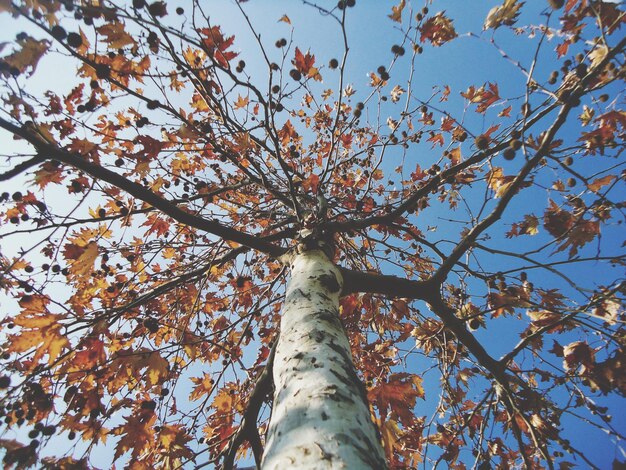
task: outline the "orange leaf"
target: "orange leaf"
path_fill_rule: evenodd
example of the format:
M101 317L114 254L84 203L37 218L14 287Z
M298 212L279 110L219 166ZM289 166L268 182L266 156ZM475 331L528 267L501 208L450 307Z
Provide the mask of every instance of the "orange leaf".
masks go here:
M249 102L249 98L246 96L247 97L242 97L240 94L234 104L235 105L235 109L239 109L243 108L247 106Z
M589 189L594 192L598 192L600 189L609 184L616 179L616 175L607 175L607 176L600 178L595 179L595 180L587 185L588 189Z
M295 52L295 57L292 62L298 71L305 75L309 75L310 70L312 69L315 62L315 57L308 52L307 51L306 55L302 53L297 46Z
M132 457L137 458L145 448L150 445L154 435L154 424L156 420L156 414L152 413L142 413L137 416L133 415L126 418L126 423L118 427L113 430L114 434L123 436L118 442L115 449L114 460L116 460L129 450L132 450Z
M38 365L39 361L44 355L48 354L48 364L52 364L59 356L64 349L70 346L68 339L60 333L63 326L60 321L64 316L51 314L46 307L50 300L44 296L38 295L34 296L25 296L20 299L20 304L22 311L14 320L15 324L22 327L22 332L9 336L9 345L8 350L12 352L25 352L35 348L35 352L32 359L33 366Z
M129 45L135 45L136 42L132 36L124 30L124 25L118 21L113 23L107 23L97 28L97 31L106 38L105 41L108 45L108 49L119 49Z

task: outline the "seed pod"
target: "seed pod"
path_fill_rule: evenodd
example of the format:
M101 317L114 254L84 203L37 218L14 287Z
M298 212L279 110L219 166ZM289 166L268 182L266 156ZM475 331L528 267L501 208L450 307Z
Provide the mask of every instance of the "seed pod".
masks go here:
M489 144L489 138L482 134L475 139L475 143L476 147L480 150L484 150L488 148Z

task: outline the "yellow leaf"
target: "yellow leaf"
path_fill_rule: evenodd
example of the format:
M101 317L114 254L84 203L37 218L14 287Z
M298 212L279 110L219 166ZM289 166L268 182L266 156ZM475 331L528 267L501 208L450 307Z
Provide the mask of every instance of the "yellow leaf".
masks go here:
M24 295L19 301L19 303L22 308L22 315L44 314L47 313L47 306L50 302L50 299L48 297L41 295Z
M93 271L94 267L94 263L98 255L98 247L97 243L92 241L87 246L80 256L71 264L70 271L75 274L80 276L89 275Z
M217 394L213 402L212 406L214 409L219 410L226 413L231 410L234 398L229 392L229 390L221 389Z
M381 433L383 441L383 445L388 459L391 459L393 455L393 451L399 436L401 433L400 429L396 421L392 420L386 420L383 424L381 428Z
M48 364L51 365L59 356L64 349L70 346L69 340L60 333L62 325L57 324L35 329L27 329L18 334L9 336L10 345L7 351L14 352L26 352L33 348L37 348L31 362L33 366L38 365L40 359L46 354L48 354ZM60 317L51 315L55 321ZM33 324L36 325L36 319Z
M515 178L514 176L505 176L502 171L502 168L498 167L495 167L487 173L487 177L488 183L490 188L495 191L495 197L498 198L502 197L506 192L513 182Z
M235 102L235 109L239 109L243 108L247 106L249 102L249 98L246 96L247 97L242 97L240 94Z

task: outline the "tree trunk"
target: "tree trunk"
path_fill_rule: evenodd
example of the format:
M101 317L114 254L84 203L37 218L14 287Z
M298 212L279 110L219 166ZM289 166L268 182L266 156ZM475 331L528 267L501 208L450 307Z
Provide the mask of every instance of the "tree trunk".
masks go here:
M343 281L339 271L321 250L310 250L294 256L291 265L291 279L288 285L273 368L275 389L273 407L262 464L264 470L283 470L288 468L309 469L385 469L386 464L380 440L371 419L364 388L356 373L347 336L338 316L339 296Z

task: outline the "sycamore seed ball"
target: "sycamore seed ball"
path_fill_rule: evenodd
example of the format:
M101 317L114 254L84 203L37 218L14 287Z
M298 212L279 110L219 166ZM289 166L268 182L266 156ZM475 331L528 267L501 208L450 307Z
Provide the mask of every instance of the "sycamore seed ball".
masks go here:
M503 153L504 160L505 159L509 161L514 159L516 151L512 147L506 148Z
M489 144L489 140L487 136L481 134L475 139L475 143L476 147L480 150L484 150L488 148Z
M564 4L564 0L548 0L549 5L554 9L558 9L562 8Z

